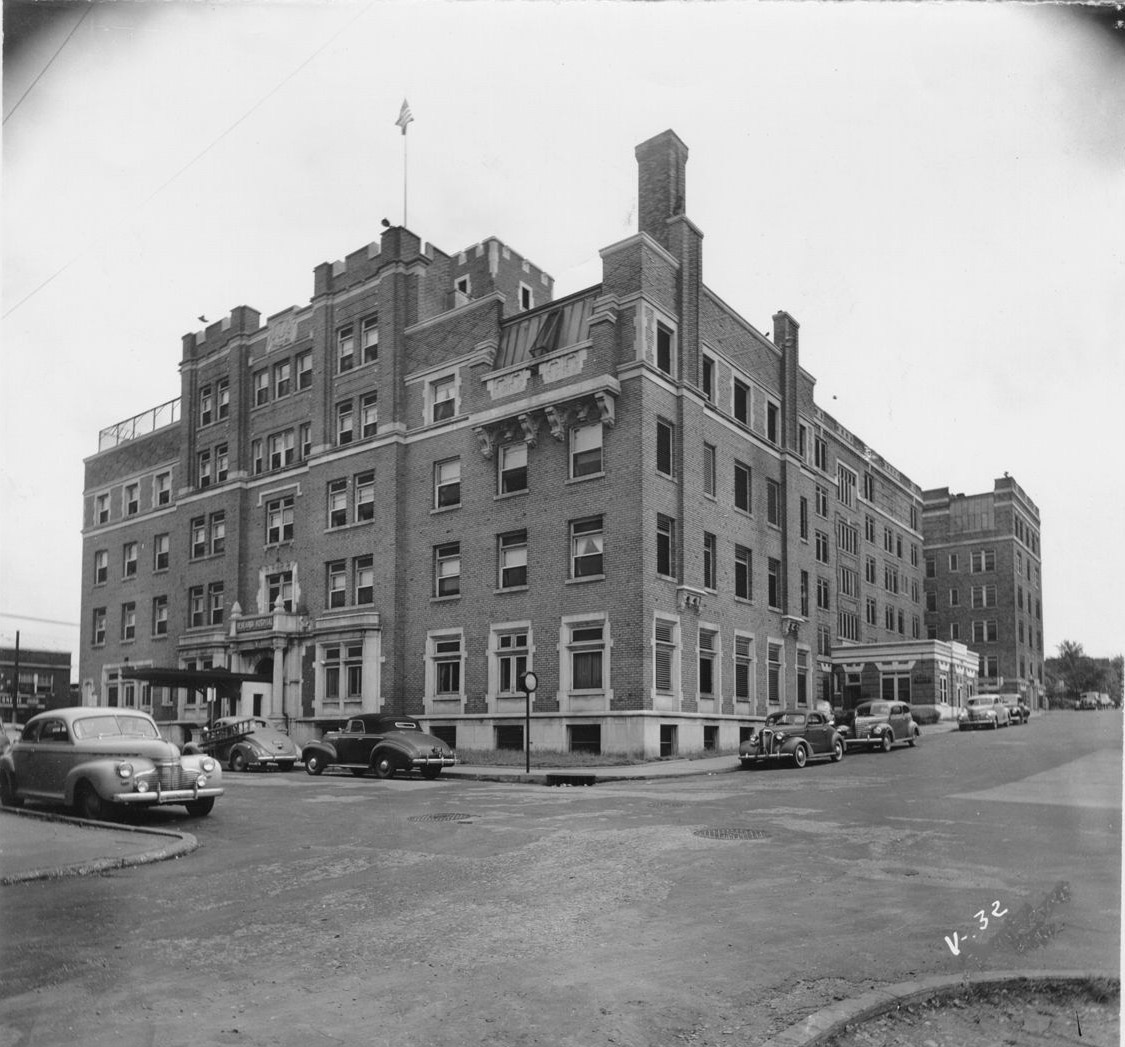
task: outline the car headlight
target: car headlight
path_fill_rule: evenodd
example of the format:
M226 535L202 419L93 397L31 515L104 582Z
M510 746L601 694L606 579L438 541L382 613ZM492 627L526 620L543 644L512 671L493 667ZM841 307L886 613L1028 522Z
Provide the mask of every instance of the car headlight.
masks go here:
M116 764L115 770L119 778L126 780L132 777L134 773L133 765L127 762Z
M216 769L216 764L214 760L210 758L206 758L200 763L201 770L207 774L211 773Z
M149 785L148 781L141 779L137 779L135 785L136 791L143 793L147 792L149 789Z
M199 787L203 787L207 786L208 778L206 774L200 774L196 780L196 785Z

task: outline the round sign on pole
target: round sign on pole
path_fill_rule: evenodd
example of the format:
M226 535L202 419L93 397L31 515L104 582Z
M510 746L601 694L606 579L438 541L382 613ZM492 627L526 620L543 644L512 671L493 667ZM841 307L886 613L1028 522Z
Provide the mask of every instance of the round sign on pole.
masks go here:
M537 676L534 672L530 671L524 674L521 679L521 689L530 693L534 693L537 688Z
M530 706L531 696L537 688L537 675L530 671L523 674L520 680L520 687L525 691L525 773L530 773Z

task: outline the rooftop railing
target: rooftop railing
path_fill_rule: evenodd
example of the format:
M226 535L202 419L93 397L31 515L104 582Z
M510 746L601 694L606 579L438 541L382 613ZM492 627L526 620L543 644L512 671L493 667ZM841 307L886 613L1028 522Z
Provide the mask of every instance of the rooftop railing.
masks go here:
M180 417L181 398L178 397L103 429L99 433L98 451L101 451L119 446L124 442L153 433L157 430L178 422Z

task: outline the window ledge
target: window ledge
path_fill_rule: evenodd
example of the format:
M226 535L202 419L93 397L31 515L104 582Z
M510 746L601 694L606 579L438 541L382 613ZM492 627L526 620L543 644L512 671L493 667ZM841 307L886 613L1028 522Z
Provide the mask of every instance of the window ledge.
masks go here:
M430 602L433 603L449 602L459 600L462 594L458 593L456 594L441 596L434 596L430 598Z
M579 476L571 476L564 482L567 484L574 484L602 478L606 476L604 469L600 471Z
M500 587L493 590L494 594L520 593L529 591L530 586L526 584L524 585L516 586Z
M459 502L453 505L430 508L430 515L437 515L453 511L461 508L463 504Z
M576 577L572 577L565 580L564 584L568 585L577 584L583 584L591 582L596 582L605 580L606 576L603 572L602 574L591 575Z
M531 492L529 488L505 492L495 494L493 500L498 501L506 500L522 496L526 496Z

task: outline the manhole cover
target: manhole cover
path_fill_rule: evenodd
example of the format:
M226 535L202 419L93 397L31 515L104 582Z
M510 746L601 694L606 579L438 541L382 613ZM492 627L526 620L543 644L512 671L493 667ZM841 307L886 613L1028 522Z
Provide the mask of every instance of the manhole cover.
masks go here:
M723 840L755 840L768 838L770 834L762 830L738 827L718 827L716 828L703 828L694 831L693 835L704 838Z
M437 813L431 814L412 816L406 819L411 822L464 822L476 817L472 814L466 813Z

